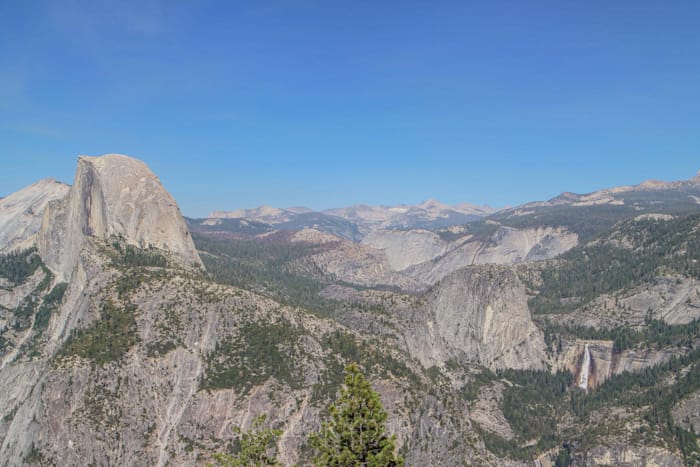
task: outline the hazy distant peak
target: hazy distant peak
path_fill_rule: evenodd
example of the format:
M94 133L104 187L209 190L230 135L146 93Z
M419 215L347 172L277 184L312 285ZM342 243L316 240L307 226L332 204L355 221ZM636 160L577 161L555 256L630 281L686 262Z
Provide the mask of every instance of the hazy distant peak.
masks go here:
M443 209L450 208L447 205L442 203L435 199L430 198L424 201L418 205L418 207L425 208L439 208Z
M283 209L285 210L296 214L300 214L314 212L312 209L306 207L300 206L295 206L293 207L289 207Z
M289 216L295 214L295 212L290 210L277 208L267 205L263 205L255 208L245 209L238 209L231 211L214 211L210 214L209 218L236 219L243 218L257 220L264 222L283 222L288 220Z
M700 170L696 176L687 180L675 181L670 182L652 179L644 181L635 185L626 185L608 188L599 190L585 194L578 194L570 192L564 192L546 201L540 201L530 202L511 209L520 214L529 212L522 209L526 209L547 206L568 205L572 206L611 205L622 205L626 204L626 196L629 202L629 193L635 193L670 190L677 190L683 192L687 190L694 192L700 187Z
M471 210L480 211L486 213L492 213L497 211L497 209L485 204L483 205L478 205L466 202L462 202L453 206L456 208L462 210Z

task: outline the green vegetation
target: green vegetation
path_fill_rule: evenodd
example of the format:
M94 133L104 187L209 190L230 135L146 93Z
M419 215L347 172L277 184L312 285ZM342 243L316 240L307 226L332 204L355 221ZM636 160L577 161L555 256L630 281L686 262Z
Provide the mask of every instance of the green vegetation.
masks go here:
M637 373L623 373L611 378L598 388L587 395L577 393L570 399L571 411L583 420L594 412L612 404L642 410L644 417L653 431L644 434L649 437L643 441L650 443L659 438L672 447L676 447L684 456L686 463L696 465L700 460L700 446L696 435L674 425L671 414L672 407L683 398L700 389L700 348L685 355L671 359L669 362L645 369ZM668 380L673 378L674 384L667 384Z
M626 326L599 329L583 326L568 326L552 323L546 320L539 323L544 333L545 342L550 348L556 346L559 336L571 336L582 339L603 340L612 340L614 344L613 348L616 352L640 346L661 348L676 347L692 347L694 341L700 333L700 320L695 320L690 323L681 325L670 325L660 320L651 319L646 321L646 327L636 329Z
M193 219L189 218L185 218L192 233L205 233L217 235L224 234L243 236L253 236L274 231L273 227L267 224L250 219L236 218L229 219L225 218L217 219L217 223L213 225L209 225L205 224L206 218Z
M35 248L23 250L0 255L0 277L4 278L16 284L22 283L35 273L38 268L43 264Z
M490 384L498 377L489 369L485 367L479 367L477 370L470 373L470 382L461 390L462 396L465 400L472 401L476 400L481 389ZM450 359L445 365L449 368L458 365L457 363Z
M554 466L557 467L567 467L571 466L573 461L571 457L570 446L566 443L559 451L558 455L555 459Z
M266 419L266 415L262 415L255 418L252 430L247 431L243 431L238 427L233 428L238 437L238 448L234 454L217 453L214 457L217 466L224 467L252 467L275 466L281 465L276 457L275 448L276 441L283 432L278 429L264 428L264 423ZM208 464L209 467L214 467L214 464Z
M93 322L86 328L74 330L58 354L58 359L64 359L72 356L76 356L87 359L95 365L100 366L110 362L119 361L139 340L137 333L135 317L136 308L132 304L119 306L109 300L102 303L100 318Z
M337 330L322 338L321 343L333 356L325 361L326 370L322 376L321 381L314 386L313 401L325 400L335 394L342 384L344 367L353 362L359 362L369 373L383 377L407 378L414 387L421 387L421 382L417 375L400 360L395 357L389 352L384 350L385 346L357 339L352 333Z
M610 378L597 388L588 392L572 387L572 375L568 372L552 374L546 371L503 370L498 372L497 377L511 382L503 391L503 412L514 432L516 439L508 440L477 427L487 448L498 455L520 460L532 460L537 454L560 445L556 465L569 465L574 450L582 451L607 440L611 436L619 436L621 427L616 418L608 415L614 407L627 409L646 423L627 442L644 446L661 445L681 453L687 465L697 465L700 460L700 446L696 435L675 425L671 413L672 407L684 398L700 389L700 348L670 361L635 373L623 373ZM564 419L570 419L566 429L561 427ZM601 422L600 414L606 414Z
M251 290L273 299L279 303L301 307L325 316L329 314L337 304L333 301L320 298L318 294L327 284L319 277L306 276L296 271L292 263L312 254L322 251L325 246L300 243L292 243L270 239L265 240L220 238L202 235L193 234L193 239L198 249L206 253L201 255L207 271L216 282L235 286Z
M515 435L515 439L507 440L500 436L482 429L478 430L488 449L496 454L514 459L527 461L533 459L539 453L561 444L561 435L558 425L561 415L566 411L565 397L573 379L571 372L560 372L553 374L547 371L523 370L500 370L494 379L505 379L512 383L504 388L502 410ZM482 378L488 378L493 373L485 373Z
M156 320L154 326L154 331L156 331L147 345L147 356L154 357L162 356L182 345L182 336L187 332L180 313L175 307L160 309L160 315Z
M22 332L30 328L32 316L35 314L36 310L40 303L40 298L33 293L26 297L13 312L14 318L12 322L12 328L16 331Z
M53 312L55 312L61 304L68 285L67 283L59 283L44 297L41 305L36 314L33 327L38 333L42 333L48 326L49 320Z
M491 221L477 220L464 225L464 232L454 233L447 229L442 229L436 232L444 241L453 241L467 235L472 235L475 240L482 241L488 241L491 236L497 231L501 224Z
M26 465L38 465L42 466L47 465L53 465L53 462L46 458L46 457L39 448L38 449L32 441L31 447L28 453L24 457L22 462Z
M95 380L86 388L83 394L83 407L77 411L83 417L90 423L90 425L101 430L113 430L118 428L122 422L122 408L119 402L120 397L121 377L117 377L115 386L111 388L99 383Z
M641 214L631 206L619 205L575 206L559 206L536 207L532 209L532 213L527 215L513 216L505 218L503 214L497 214L492 217L507 226L518 228L536 228L544 225L560 227L564 227L573 232L577 233L581 242L585 242L594 238L607 231L622 219L626 219Z
M476 423L472 424L483 441L486 449L500 457L504 457L524 461L528 461L534 458L535 449L522 448L517 441L510 439L506 439L494 433L483 429Z
M37 357L41 356L43 343L42 335L48 326L52 314L60 307L67 287L67 283L59 283L47 294L41 299L39 298L43 287L41 284L22 304L15 312L14 328L17 330L25 330L30 326L32 315L34 319L32 328L34 332L21 346L18 356L26 357L31 360ZM48 284L51 278L50 272L48 275L49 281L41 281Z
M176 349L180 343L179 341L167 339L158 340L148 344L147 349L147 355L150 357L158 357L163 356L172 351Z
M549 349L556 350L564 336L584 339L613 340L615 352L635 348L685 348L689 352L664 364L635 373L625 373L612 377L595 389L585 392L572 386L572 374L507 370L496 375L510 382L503 391L503 412L514 432L516 438L508 440L477 427L488 449L500 455L521 460L532 460L537 453L559 446L555 466L571 465L575 450L580 452L625 433L623 441L642 446L659 445L681 454L688 465L700 464L700 449L696 435L675 425L671 415L672 407L683 398L700 389L700 350L693 350L695 341L700 333L700 319L684 325L670 325L649 316L639 329L622 326L611 329L600 329L551 323L543 314L575 310L603 294L612 293L654 281L657 276L676 274L700 279L700 215L669 220L631 220L620 223L614 230L597 241L570 251L559 260L548 263L541 271L542 285L529 287L538 294L530 301L531 310L541 315L538 320ZM644 423L631 433L618 417L608 415L616 409ZM489 383L490 375L485 374L465 389L467 395L475 398L479 387Z
M610 293L651 281L660 274L679 274L700 279L700 236L698 232L700 224L700 216L694 215L671 220L632 220L624 222L603 240L573 249L561 257L562 261L541 271L542 285L536 288L538 293L529 301L530 309L536 314L570 311L603 294ZM631 248L619 246L620 241L629 244Z
M557 404L573 381L573 375L569 372L560 372L553 374L547 371L502 370L498 372L498 376L511 382L515 385L506 389L503 394L503 410L518 439L523 443L533 439L538 439L539 448L548 448L558 444L558 432L557 428L558 412Z
M43 268L44 277L31 293L13 310L13 314L14 318L12 322L13 329L17 331L24 331L28 329L32 322L32 318L35 314L43 302L41 296L44 291L48 289L53 279L53 275L47 267L39 260L39 267ZM58 306L58 304L50 304L46 306ZM53 297L49 300L52 300L56 297ZM60 289L56 293L60 293Z
M295 360L305 354L299 341L301 334L299 330L286 320L276 324L247 322L241 324L236 335L225 339L217 343L215 349L205 357L205 376L200 383L200 388L206 390L226 388L232 388L241 393L247 393L253 386L261 384L272 378L295 389L300 388L303 381L303 370Z
M316 452L313 462L317 466L357 466L378 467L403 466L403 458L395 454L395 436L387 437L385 425L387 414L381 403L378 393L374 391L356 364L350 364L345 369L346 375L339 399L329 407L330 418L323 423L321 431L311 436L310 441Z
M144 249L125 243L122 237L112 238L111 245L113 249L110 253L113 266L130 268L139 267L168 267L168 261L161 251L152 246Z

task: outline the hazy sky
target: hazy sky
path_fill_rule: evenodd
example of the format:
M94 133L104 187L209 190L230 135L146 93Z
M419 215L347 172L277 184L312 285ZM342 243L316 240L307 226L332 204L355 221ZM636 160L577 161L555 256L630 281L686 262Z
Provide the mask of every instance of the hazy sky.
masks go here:
M410 1L257 0L249 1L0 1L0 197L45 176L71 183L78 154L126 153L146 161L189 215L263 204L324 208L359 203L377 204L414 203L430 197L452 203L467 201L498 206L552 197L562 191L582 192L649 179L689 179L700 167L700 5L699 1Z

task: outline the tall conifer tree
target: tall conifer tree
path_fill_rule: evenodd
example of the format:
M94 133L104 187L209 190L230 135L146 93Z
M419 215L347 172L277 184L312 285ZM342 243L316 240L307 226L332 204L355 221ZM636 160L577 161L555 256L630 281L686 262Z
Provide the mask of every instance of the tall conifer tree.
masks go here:
M329 407L330 419L323 423L321 431L311 436L311 444L317 449L317 455L314 459L315 466L354 467L398 467L403 465L403 459L395 454L395 436L389 437L386 433L385 423L387 419L387 413L381 403L378 393L373 390L357 364L353 363L346 367L345 381L339 399Z

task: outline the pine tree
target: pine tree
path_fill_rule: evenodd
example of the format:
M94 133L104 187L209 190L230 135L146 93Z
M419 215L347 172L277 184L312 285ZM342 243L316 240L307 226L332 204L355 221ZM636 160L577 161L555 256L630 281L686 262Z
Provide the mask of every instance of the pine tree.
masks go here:
M315 466L360 467L398 467L403 465L403 459L395 454L395 436L388 437L385 428L387 413L381 403L378 393L374 391L356 363L352 363L346 367L345 381L339 399L329 407L330 419L323 423L321 431L311 436L311 444L317 451L317 455L314 459Z
M233 428L240 438L240 450L236 456L220 453L213 456L219 467L252 467L275 466L281 465L277 460L274 454L269 453L271 452L276 439L282 434L282 430L277 430L266 428L262 428L266 418L265 414L254 418L253 429L244 432L238 427ZM207 467L214 467L210 463Z

